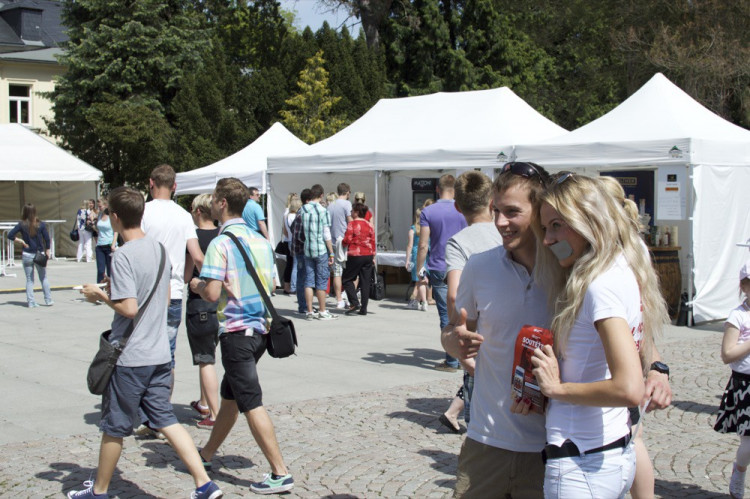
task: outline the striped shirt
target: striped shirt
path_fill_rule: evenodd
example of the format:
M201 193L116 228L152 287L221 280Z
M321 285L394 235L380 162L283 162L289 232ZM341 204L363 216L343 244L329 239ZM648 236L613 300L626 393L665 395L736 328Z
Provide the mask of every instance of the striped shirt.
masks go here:
M305 238L304 252L304 256L313 258L328 254L328 250L324 238L324 229L331 226L330 213L317 202L312 201L302 207L300 210Z
M242 244L268 294L272 292L273 280L273 250L268 240L251 230L241 218L228 220L222 227L220 235L212 240L206 252L200 275L201 278L218 280L223 282L216 315L227 333L249 329L265 335L269 315L252 277L248 271L241 253L234 242L223 233L228 231L235 235Z

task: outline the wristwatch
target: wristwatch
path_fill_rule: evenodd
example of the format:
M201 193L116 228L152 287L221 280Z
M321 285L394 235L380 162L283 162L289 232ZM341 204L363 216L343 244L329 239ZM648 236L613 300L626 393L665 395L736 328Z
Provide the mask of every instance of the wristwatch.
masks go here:
M651 364L650 369L667 375L669 379L669 377L670 371L669 366L660 361L656 361Z

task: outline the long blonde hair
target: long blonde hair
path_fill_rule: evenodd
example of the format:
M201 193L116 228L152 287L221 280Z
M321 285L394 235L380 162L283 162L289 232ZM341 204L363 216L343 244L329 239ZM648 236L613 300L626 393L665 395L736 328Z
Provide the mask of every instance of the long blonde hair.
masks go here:
M623 208L625 213L633 224L637 232L641 231L642 227L638 208L634 201L625 196L625 192L620 182L613 177L604 175L597 178L602 184L606 192L612 196Z
M560 266L550 249L541 244L537 244L537 276L549 292L551 301L554 305L555 316L552 322L555 352L561 357L564 353L570 333L581 307L586 291L593 280L609 269L619 255L623 254L639 285L644 329L640 353L644 369L649 368L654 339L669 321L665 302L659 289L657 276L630 217L626 213L619 201L612 197L598 180L574 174L567 174L567 179L559 176L549 184L541 199L557 211L565 222L588 242L589 246L570 269L566 269L560 274L549 268ZM537 217L535 230L539 238L541 231Z
M421 227L420 224L420 220L422 209L423 208L418 208L415 212L414 226L414 230L416 235L419 236Z

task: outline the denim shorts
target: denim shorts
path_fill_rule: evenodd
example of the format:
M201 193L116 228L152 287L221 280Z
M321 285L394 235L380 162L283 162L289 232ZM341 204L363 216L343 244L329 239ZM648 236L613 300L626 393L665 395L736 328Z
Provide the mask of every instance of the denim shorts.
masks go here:
M307 288L313 288L324 291L327 290L330 273L330 268L328 264L328 257L325 253L316 257L304 257L305 263L305 275L304 286Z
M167 331L169 339L171 358L171 368L174 369L175 365L175 361L176 341L179 327L181 322L182 312L182 299L171 299L168 307L167 322Z
M257 371L257 363L266 349L266 335L257 333L247 336L242 331L220 334L220 341L222 357L222 363L225 371L220 390L221 398L235 401L241 414L262 406L262 392Z
M139 405L153 428L160 429L178 423L173 411L170 401L172 379L170 363L160 365L135 367L116 366L109 383L102 397L102 416L100 424L100 430L107 435L114 437L126 437L132 434L133 428L141 423L138 413Z
M635 473L635 455L632 442L624 447L582 456L550 459L546 463L544 483L544 498L576 499L581 498L623 498L632 485Z

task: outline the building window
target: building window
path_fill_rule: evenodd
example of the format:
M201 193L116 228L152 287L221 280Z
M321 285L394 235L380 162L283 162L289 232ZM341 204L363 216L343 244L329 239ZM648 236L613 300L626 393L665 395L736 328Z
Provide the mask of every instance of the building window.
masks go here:
M31 125L31 115L30 111L31 101L31 87L27 85L19 85L9 84L9 123L17 123L25 125Z

